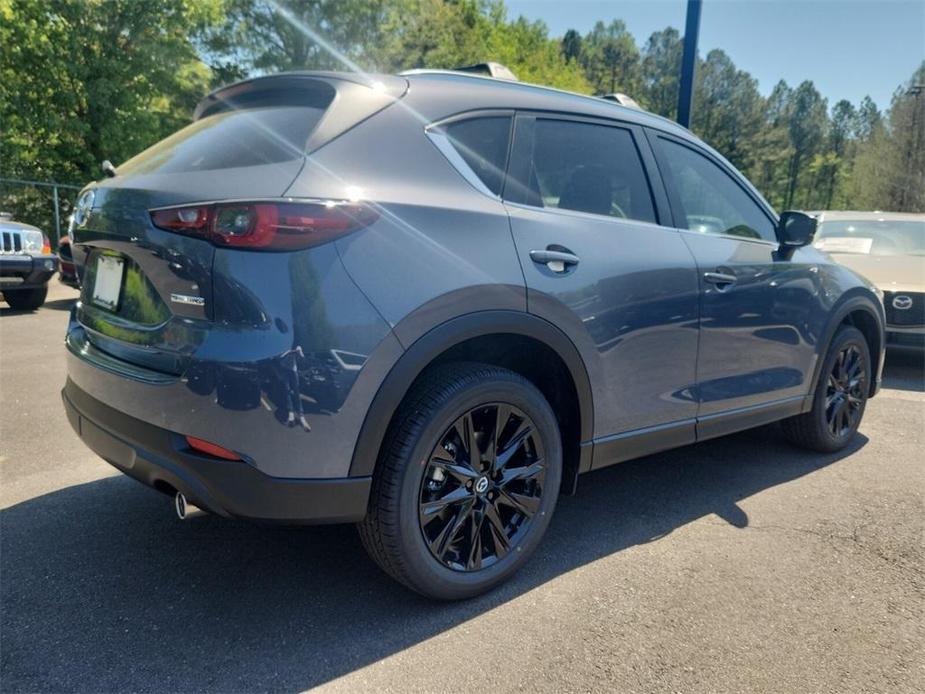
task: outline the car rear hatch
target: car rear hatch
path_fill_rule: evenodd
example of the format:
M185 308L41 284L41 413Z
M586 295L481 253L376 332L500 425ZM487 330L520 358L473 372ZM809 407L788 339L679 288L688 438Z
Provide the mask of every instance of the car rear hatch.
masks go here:
M333 73L284 74L242 82L209 95L197 108L193 123L121 165L114 176L87 188L78 199L72 229L75 246L73 254L83 280L76 320L81 329L69 332L72 349L97 349L117 359L163 373L180 375L214 324L216 292L235 292L235 277L213 277L214 244L209 240L155 226L152 216L157 210L195 204L208 206L218 201L278 200L300 172L309 153L403 95L407 85L404 79L387 77L371 81Z

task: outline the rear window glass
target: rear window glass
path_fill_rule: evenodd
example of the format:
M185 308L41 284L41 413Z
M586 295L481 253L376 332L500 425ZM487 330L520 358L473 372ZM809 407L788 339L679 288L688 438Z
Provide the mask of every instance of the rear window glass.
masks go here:
M134 157L118 168L119 174L169 173L203 171L278 163L303 157L308 138L322 117L326 108L300 105L223 111L200 119Z
M492 193L499 195L502 187L508 150L511 126L511 118L507 116L485 116L458 121L448 124L441 129L450 142L466 163Z

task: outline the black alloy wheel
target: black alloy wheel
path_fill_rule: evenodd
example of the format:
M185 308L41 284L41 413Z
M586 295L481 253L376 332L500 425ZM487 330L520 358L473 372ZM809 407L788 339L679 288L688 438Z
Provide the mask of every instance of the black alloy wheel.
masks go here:
M368 513L358 527L365 549L382 569L412 590L432 598L451 601L479 595L512 577L527 561L540 544L554 512L563 473L563 449L557 416L541 391L524 376L498 366L469 362L453 362L433 367L420 377L395 413L373 476Z
M829 345L814 389L811 409L803 413L781 421L782 432L791 442L801 447L819 452L830 453L841 450L851 442L861 422L874 376L870 348L864 335L855 326L843 325L836 332Z
M857 426L860 420L867 387L864 359L859 348L853 344L847 346L839 352L828 377L825 406L825 417L830 433L835 437L843 436Z
M470 410L458 418L443 434L431 453L421 485L419 503L419 523L426 543L434 557L447 567L459 571L477 571L498 562L515 547L527 531L540 506L546 474L542 442L531 419L519 409L506 403L488 403Z

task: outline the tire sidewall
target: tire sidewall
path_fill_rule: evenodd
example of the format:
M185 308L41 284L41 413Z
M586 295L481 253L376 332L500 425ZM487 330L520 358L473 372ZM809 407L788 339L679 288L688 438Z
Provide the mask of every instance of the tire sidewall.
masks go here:
M48 286L44 285L39 287L21 288L8 289L3 292L4 298L12 310L23 311L35 311L43 305L47 297Z
M541 539L551 519L560 487L562 467L561 441L555 416L541 393L530 384L512 379L495 378L491 380L469 384L447 398L429 416L419 432L403 470L397 507L401 550L411 568L410 577L422 593L442 595L450 599L467 597L481 592L507 579L526 561ZM473 572L461 572L445 566L434 557L426 543L418 520L420 489L430 455L439 439L456 419L477 406L495 402L509 404L521 410L531 418L542 441L546 466L546 476L539 510L532 520L527 532L505 557L492 566Z

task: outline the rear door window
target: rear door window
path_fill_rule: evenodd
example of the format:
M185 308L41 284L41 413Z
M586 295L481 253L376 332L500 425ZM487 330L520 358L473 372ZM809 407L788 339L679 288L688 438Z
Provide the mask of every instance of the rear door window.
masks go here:
M515 167L522 180L512 187L512 201L538 207L571 210L600 215L656 223L657 219L648 180L632 134L627 128L576 121L537 118L532 129L532 146L519 151L528 160Z

